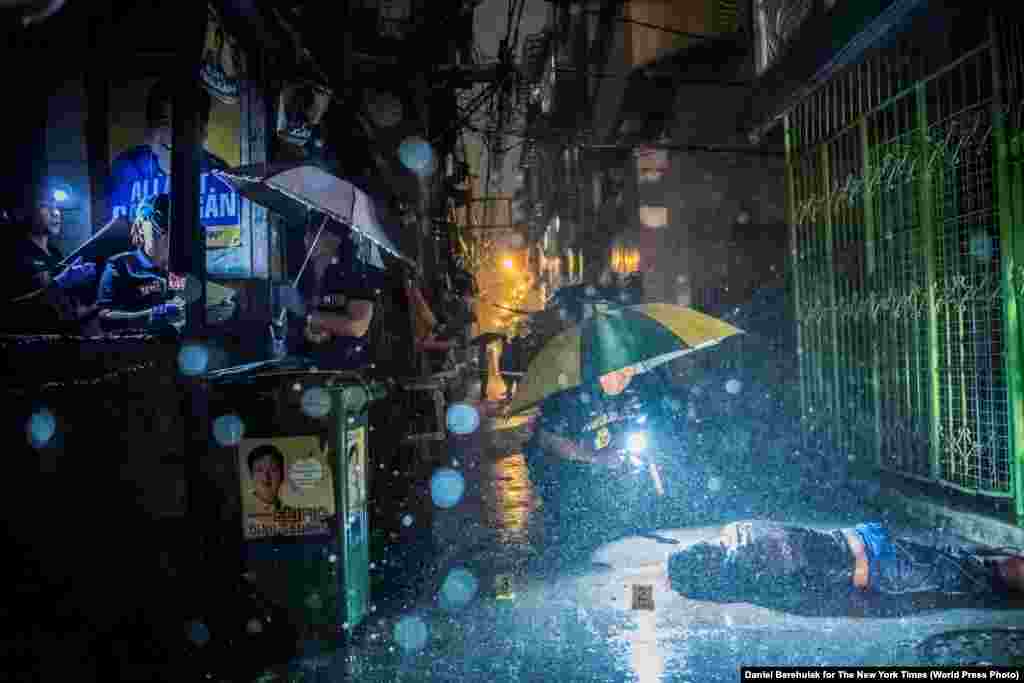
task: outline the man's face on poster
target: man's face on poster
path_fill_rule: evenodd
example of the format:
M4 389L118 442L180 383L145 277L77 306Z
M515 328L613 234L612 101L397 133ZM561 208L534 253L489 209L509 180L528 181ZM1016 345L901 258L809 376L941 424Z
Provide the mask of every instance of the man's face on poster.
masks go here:
M282 468L275 458L269 454L254 461L252 471L252 477L254 484L256 497L266 503L273 503L277 500L280 487L283 481L283 473Z

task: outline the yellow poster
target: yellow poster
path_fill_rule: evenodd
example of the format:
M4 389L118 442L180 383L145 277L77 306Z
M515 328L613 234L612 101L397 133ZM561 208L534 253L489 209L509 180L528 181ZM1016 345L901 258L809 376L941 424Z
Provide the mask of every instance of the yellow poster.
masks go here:
M328 533L330 521L336 512L329 452L317 436L301 436L264 439L246 439L241 442L238 463L241 481L244 536L247 541L276 536L308 536Z

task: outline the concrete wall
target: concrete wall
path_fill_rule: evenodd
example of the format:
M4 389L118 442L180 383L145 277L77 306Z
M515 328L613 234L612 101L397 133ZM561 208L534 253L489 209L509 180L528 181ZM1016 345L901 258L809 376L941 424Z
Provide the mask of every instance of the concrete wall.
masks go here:
M708 303L707 299L743 302L755 287L783 277L786 267L785 163L780 150L778 156L698 151L672 151L669 169L658 182L636 184L636 204L668 207L669 224L652 235L634 214L630 230L640 233L641 263L654 271L644 279L649 299L699 305ZM737 123L746 91L736 87L680 84L666 131L668 140L675 145L744 145ZM718 73L717 78L728 80L734 74Z
M657 188L641 189L641 196L660 194L671 219L650 253L641 253L641 263L650 258L655 274L647 280L648 297L675 302L684 288L678 277L685 276L693 290L722 287L748 290L757 284L749 281L750 274L776 272L780 278L785 272L786 228L784 206L784 166L781 160L730 154L696 152L672 154L670 169ZM742 301L744 292L733 290L731 299Z

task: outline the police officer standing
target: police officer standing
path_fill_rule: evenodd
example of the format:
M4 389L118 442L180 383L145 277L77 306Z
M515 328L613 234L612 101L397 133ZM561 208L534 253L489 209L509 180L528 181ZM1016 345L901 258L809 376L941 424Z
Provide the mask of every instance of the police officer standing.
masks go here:
M289 335L290 351L307 358L321 369L352 370L364 368L371 363L369 331L373 319L378 287L373 269L358 259L356 246L349 235L338 235L325 228L317 228L317 220L307 222L305 245L311 252L309 263L312 268L304 273L302 291L291 286L280 289L281 305L291 313L302 331Z
M62 226L62 215L60 210L48 202L41 202L29 210L7 216L7 229L23 232L15 241L10 252L13 261L7 273L8 283L4 297L9 306L5 321L5 328L37 332L48 332L57 329L64 331L77 331L78 324L88 318L91 308L83 302L92 298L83 290L91 288L95 281L96 271L95 264L82 262L81 258L66 266L62 265L64 257L53 242L60 237Z

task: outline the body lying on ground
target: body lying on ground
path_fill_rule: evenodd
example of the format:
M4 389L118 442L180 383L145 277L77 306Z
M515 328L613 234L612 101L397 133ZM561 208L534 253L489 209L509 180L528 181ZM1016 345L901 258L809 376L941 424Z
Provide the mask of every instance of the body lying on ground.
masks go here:
M823 594L854 590L890 595L932 593L954 596L989 597L1024 592L1024 558L1014 553L989 554L962 548L937 548L896 536L879 523L863 523L852 527L825 531L764 520L748 520L725 525L716 541L700 542L670 556L668 563L669 582L675 591L690 598L723 602L761 602L783 594L816 593Z

